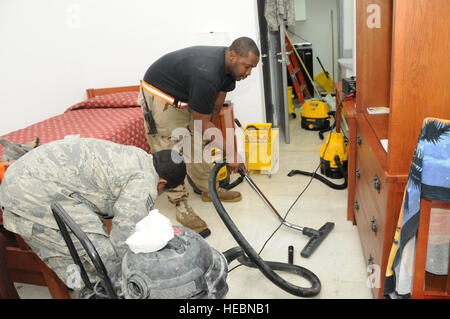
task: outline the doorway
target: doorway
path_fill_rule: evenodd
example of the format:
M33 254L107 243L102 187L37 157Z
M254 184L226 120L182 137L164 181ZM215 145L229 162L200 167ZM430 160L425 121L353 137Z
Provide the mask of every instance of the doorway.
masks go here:
M265 101L266 121L272 124L273 127L279 128L286 144L290 144L289 118L287 88L287 78L286 61L287 57L285 52L284 27L283 22L279 27L279 31L270 31L268 27L264 14L265 6L265 1L257 1L259 26L261 45L261 57L263 72L263 78Z

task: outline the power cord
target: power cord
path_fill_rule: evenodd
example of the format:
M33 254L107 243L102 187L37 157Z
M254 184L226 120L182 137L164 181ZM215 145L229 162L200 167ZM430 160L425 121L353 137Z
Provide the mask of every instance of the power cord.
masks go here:
M291 205L286 213L283 218L283 220L287 220L286 219L292 209L307 189L308 189L314 178L314 176L320 167L320 163L315 170L313 174L308 183L295 200ZM272 238L280 228L283 224L281 221L278 226L267 239L258 253L258 255L260 255L264 249L267 244ZM234 267L227 272L229 273L235 269L243 265L244 264L239 264ZM325 148L325 152L327 149L331 139L330 139L327 144Z
M308 183L295 200L291 205L286 213L283 218L283 220L287 220L286 219L292 209L300 198L309 187L312 182L313 179L321 165L321 163L319 163L319 164L312 175ZM272 238L280 228L283 224L281 221L278 226L267 239L258 253L258 255L260 255L264 249L267 244ZM353 96L353 93L350 94L345 96L344 97L339 103L338 108L341 107L343 102L349 97ZM331 138L330 138L327 143L323 153L325 154L331 140ZM229 273L235 269L243 265L244 264L239 264L234 267L227 272ZM331 135L332 131L330 131Z
M300 198L309 187L312 182L317 171L320 167L320 163L313 174L308 183L295 200L291 205L286 213L283 218L285 221L287 217L290 212L294 206ZM263 245L258 254L259 255L261 254L267 244L272 238L280 228L283 224L281 221L280 223L277 227L268 238ZM244 264L239 264L228 271L229 274L232 270L233 270L243 265ZM326 148L328 147L329 141L328 142Z

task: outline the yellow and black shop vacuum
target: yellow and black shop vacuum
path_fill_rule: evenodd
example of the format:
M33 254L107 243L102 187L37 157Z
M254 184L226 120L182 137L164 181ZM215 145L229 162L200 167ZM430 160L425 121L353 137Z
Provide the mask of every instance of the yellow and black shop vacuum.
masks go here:
M330 178L336 179L345 178L348 165L348 141L344 137L342 133L331 132L327 137L326 141L322 146L320 152L320 170L322 174ZM341 166L343 169L342 171Z
M332 179L339 179L344 178L344 182L341 184L336 184L316 173L317 169L314 173L298 170L292 170L287 176L293 176L297 174L300 174L314 177L327 185L335 189L345 189L347 186L348 152L348 139L341 133L331 132L322 146L320 150L320 173ZM327 131L331 131L335 128L336 122L334 122L332 126L328 128L320 128L319 136L323 139L323 133ZM337 108L340 108L345 100L353 94L344 97L340 102ZM328 105L326 105L326 109L322 104L322 116L326 115L324 110L328 109ZM317 103L321 101L313 101ZM303 117L302 119L302 125L303 123Z
M301 114L301 127L308 130L320 131L325 130L330 128L330 120L332 119L335 112L330 112L329 107L327 103L319 100L309 100L304 103L302 107Z
M219 171L217 175L217 179L219 182L219 186L223 189L230 190L242 183L244 178L241 176L239 177L233 182L230 181L230 176L231 174L228 165L224 165ZM194 193L201 195L202 192L194 182L188 174L186 176L189 183L193 189ZM221 150L214 148L212 150L213 161L215 161L223 156Z
M321 175L317 174L316 171L312 173L299 170L292 170L287 176L292 176L299 174L313 177L334 189L345 189L347 186L348 151L348 142L345 138L342 133L331 132L328 136L320 151L320 173L332 179L339 179L344 178L344 182L341 184L335 184Z

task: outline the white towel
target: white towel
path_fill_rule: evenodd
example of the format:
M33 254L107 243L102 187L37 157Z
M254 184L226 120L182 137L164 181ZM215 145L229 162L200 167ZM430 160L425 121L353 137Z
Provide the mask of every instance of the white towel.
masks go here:
M150 253L161 249L166 246L167 242L171 240L174 236L173 226L168 218L159 213L160 212L156 209L149 212L150 213L136 224L135 231L126 241L131 250L135 253Z

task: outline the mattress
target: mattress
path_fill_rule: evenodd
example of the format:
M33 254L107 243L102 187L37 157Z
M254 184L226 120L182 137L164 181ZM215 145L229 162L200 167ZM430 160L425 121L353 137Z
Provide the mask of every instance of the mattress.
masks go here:
M125 145L132 145L141 148L147 152L151 152L145 137L145 131L141 107L136 103L138 92L122 92L94 97L85 101L76 104L67 109L64 113L2 136L15 143L25 144L38 137L41 144L61 139L69 135L80 135L80 137L86 137L102 139ZM0 159L3 152L2 146L0 146Z

